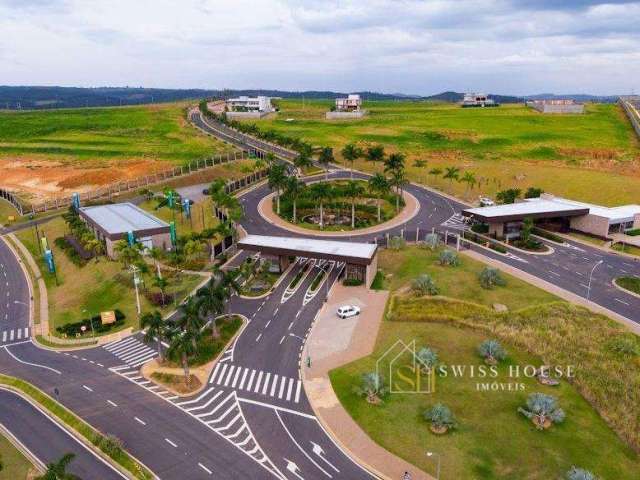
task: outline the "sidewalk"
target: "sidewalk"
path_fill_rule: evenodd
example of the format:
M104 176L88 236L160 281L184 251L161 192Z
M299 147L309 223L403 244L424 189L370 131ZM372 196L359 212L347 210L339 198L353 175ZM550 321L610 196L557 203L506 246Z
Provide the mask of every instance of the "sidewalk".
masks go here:
M264 197L258 204L258 212L263 219L270 223L286 230L307 235L321 237L354 237L384 231L391 228L399 226L410 220L416 216L420 209L420 204L415 197L407 192L403 192L403 197L405 201L405 207L397 216L383 223L370 227L355 230L331 231L314 230L298 226L286 221L276 214L272 207L272 200L276 193L272 193Z
M383 478L392 480L401 479L404 472L409 470L413 480L433 480L433 478L412 465L389 452L374 442L351 417L341 404L332 388L328 375L328 371L371 354L374 349L386 302L389 295L389 291L374 291L361 287L345 287L337 283L332 290L330 302L326 303L319 312L306 345L306 351L312 355L312 368L303 367L302 374L305 390L315 414L320 422L340 447L344 449L355 461ZM351 304L360 306L362 310L361 315L347 319L339 319L334 313L341 304Z

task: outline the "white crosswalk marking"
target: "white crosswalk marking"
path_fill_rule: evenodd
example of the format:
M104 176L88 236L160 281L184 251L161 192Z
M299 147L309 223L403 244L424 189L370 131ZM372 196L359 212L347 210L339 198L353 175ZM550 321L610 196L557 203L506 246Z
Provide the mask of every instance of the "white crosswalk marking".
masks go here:
M157 356L157 351L146 345L136 338L134 337L128 337L128 338L107 344L103 346L104 349L114 355L120 360L132 367L138 367Z
M16 341L26 341L29 337L29 327L19 328L9 330L5 330L1 332L1 339L0 343L4 344L4 343Z
M451 217L441 224L441 226L448 227L454 229L468 230L470 227L465 221L465 217L460 214L461 213L457 213L451 216Z
M289 402L299 403L301 391L301 380L273 373L225 363L215 367L208 383L223 387L227 387L260 395L268 396Z

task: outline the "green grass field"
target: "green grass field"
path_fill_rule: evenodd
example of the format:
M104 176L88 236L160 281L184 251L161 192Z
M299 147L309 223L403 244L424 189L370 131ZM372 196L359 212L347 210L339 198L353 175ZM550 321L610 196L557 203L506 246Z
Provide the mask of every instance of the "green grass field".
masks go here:
M572 465L592 470L600 478L635 479L640 465L640 458L628 445L638 445L637 418L640 406L637 354L627 353L640 348L640 340L609 319L572 306L537 288L506 275L507 286L486 290L479 288L477 275L483 264L463 256L459 267L442 267L437 264L438 253L413 247L395 252L387 250L381 253L379 266L386 277L384 284L396 294L389 305L372 355L332 371L329 376L340 401L354 419L377 443L429 473L435 474L435 464L425 454L430 450L442 455L442 478L560 480ZM397 339L434 348L445 365L482 365L476 349L480 342L489 338L498 338L510 355L499 369L498 384L522 383L524 390L506 391L480 391L477 385L487 381L469 377L437 377L435 394L388 394L380 406L372 406L352 391L363 373L375 371L376 362ZM528 393L541 392L557 396L567 415L565 422L545 432L537 431L528 419L517 412L517 408L524 405ZM563 381L559 387L542 386L534 379L510 379L507 374L509 365L573 365L577 374L571 383ZM451 408L459 423L458 429L444 436L433 436L421 414L436 402L443 402ZM402 292L407 284L420 273L429 273L446 297L416 297ZM490 308L493 303L508 305L509 312L499 315Z
M0 464L2 465L2 469L0 469L0 479L25 480L27 479L29 474L35 470L32 465L13 445L4 436L0 435Z
M207 136L198 134L188 123L184 114L185 103L112 108L99 108L17 112L0 112L0 157L52 160L66 163L87 162L97 166L113 160L158 160L183 163L228 150L227 146Z
M370 115L358 121L326 121L323 116L332 102L326 101L301 102L296 100L280 100L281 111L276 118L258 122L262 128L271 128L306 140L315 145L329 145L337 152L348 142L364 144L383 143L388 151L401 151L407 154L410 179L438 187L473 200L480 194L491 195L502 188L538 186L550 192L582 200L611 205L638 201L637 193L640 189L640 145L622 110L616 105L588 105L585 115L543 115L521 105L509 105L488 109L463 109L455 105L420 102L365 102ZM467 192L465 184L449 184L441 179L436 179L426 173L433 167L455 166L475 173L482 184ZM361 160L355 163L358 168L371 171L381 168ZM412 167L413 162L418 159L427 160L426 167Z

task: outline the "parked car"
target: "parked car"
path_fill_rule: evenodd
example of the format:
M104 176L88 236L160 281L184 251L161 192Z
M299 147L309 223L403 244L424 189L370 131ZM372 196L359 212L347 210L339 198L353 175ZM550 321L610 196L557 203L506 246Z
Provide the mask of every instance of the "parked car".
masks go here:
M206 189L203 189L202 194L205 195L209 195L209 193L210 193L208 188L204 188Z
M350 305L346 305L338 308L337 313L338 317L344 319L354 316L355 316L359 315L361 310L358 306Z
M495 204L495 202L489 198L485 197L480 197L480 206L483 207L494 206Z

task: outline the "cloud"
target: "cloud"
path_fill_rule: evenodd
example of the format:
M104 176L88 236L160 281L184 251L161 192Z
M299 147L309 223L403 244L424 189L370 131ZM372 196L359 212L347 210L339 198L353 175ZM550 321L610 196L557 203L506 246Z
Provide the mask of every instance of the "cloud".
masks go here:
M428 94L447 89L475 89L506 93L533 93L541 91L591 91L595 93L623 93L640 86L634 83L640 76L640 33L636 19L640 17L640 2L485 0L363 0L359 1L287 0L184 0L178 5L170 0L132 2L121 0L0 1L0 27L4 40L0 54L10 61L3 65L3 84L138 85L165 87L314 89L397 91Z

